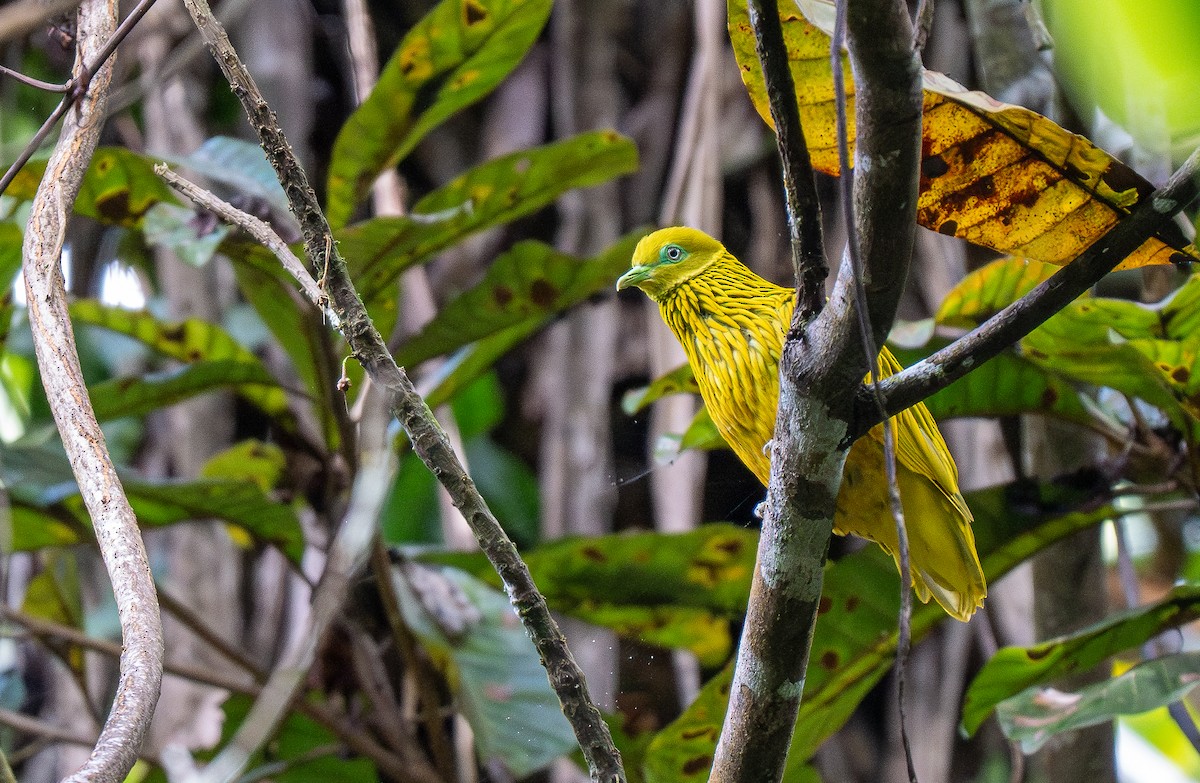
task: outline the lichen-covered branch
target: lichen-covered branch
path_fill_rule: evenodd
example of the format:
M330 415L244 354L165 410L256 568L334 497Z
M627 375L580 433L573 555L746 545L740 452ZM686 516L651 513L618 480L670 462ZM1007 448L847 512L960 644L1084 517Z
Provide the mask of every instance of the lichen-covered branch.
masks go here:
M551 683L576 734L593 779L605 783L624 780L623 768L606 723L588 695L584 676L569 651L564 638L516 548L500 526L456 456L445 434L403 370L397 366L356 292L313 191L281 131L275 117L230 44L225 33L204 0L185 0L185 4L247 115L301 225L307 255L312 268L321 272L328 298L353 353L373 381L389 391L391 411L409 436L414 450L445 487L503 581L512 602L540 654Z
M117 783L125 778L136 759L159 696L163 667L163 637L153 581L134 513L128 503L88 397L69 316L61 268L62 252L69 215L102 129L112 66L107 63L91 76L89 86L68 116L32 205L23 245L23 266L34 345L44 388L112 583L122 629L123 650L120 661L120 674L113 706L93 750L82 768L66 780ZM84 0L78 13L76 69L91 61L113 36L117 18L117 0Z
M831 301L810 324L794 320L782 357L780 402L772 450L772 467L755 572L726 718L710 779L724 783L761 783L781 780L800 702L823 581L823 571L854 412L853 398L845 392L860 381L867 362L854 309L854 274L848 261L843 262ZM913 48L913 33L905 4L897 0L852 0L848 9L851 57L857 87L855 212L870 328L877 343L883 339L895 313L914 243L921 112L918 59Z

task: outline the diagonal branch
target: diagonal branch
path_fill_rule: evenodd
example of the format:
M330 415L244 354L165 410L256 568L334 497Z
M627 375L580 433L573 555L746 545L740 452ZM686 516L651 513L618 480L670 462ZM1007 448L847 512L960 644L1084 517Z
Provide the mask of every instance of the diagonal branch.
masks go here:
M806 324L822 310L825 297L825 283L829 270L825 260L819 198L799 112L795 88L790 69L776 0L748 0L749 18L754 29L757 54L763 70L783 173L785 200L793 265L797 283L797 323Z
M1174 215L1200 196L1200 152L1198 148L1172 176L1165 185L1140 202L1131 213L1068 265L1033 289L1029 294L1005 308L980 326L955 342L905 370L880 382L880 390L885 398L888 415L893 415L937 392L1013 344L1086 291L1146 240L1170 223ZM856 402L855 428L862 434L881 419L874 403L861 389Z
M43 385L93 527L114 590L122 631L121 675L111 711L88 761L68 781L97 781L117 783L125 778L136 759L159 696L163 667L163 639L153 580L134 514L129 505L87 395L69 316L61 268L61 257L70 210L101 134L112 64L99 68L67 120L32 206L22 251L29 315ZM78 13L77 74L113 36L117 17L117 0L86 0Z
M511 601L539 653L553 687L574 730L594 781L613 783L625 780L620 758L604 720L588 694L585 678L523 561L453 451L448 438L402 368L396 364L358 296L316 196L269 107L204 0L184 0L188 10L245 111L301 225L310 265L321 272L330 303L356 359L361 363L368 375L388 393L390 410L406 432L415 451L445 487L503 581Z

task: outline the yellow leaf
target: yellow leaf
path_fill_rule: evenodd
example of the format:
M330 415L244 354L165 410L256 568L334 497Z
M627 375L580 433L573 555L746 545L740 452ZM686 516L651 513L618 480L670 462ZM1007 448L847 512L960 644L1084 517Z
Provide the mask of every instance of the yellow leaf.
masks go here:
M1154 189L1149 182L1085 138L1069 132L1034 111L996 101L983 93L970 91L940 73L923 72L924 114L918 222L923 226L1007 254L1060 265L1068 263L1109 230ZM781 7L780 16L812 166L823 173L838 175L835 107L829 51L833 4L827 0L799 0L806 18L793 7ZM756 108L770 125L769 105L745 1L729 0L729 31L744 82ZM1127 257L1117 269L1200 260L1200 253L1171 225ZM853 83L845 55L841 63L846 77L850 138L854 137Z

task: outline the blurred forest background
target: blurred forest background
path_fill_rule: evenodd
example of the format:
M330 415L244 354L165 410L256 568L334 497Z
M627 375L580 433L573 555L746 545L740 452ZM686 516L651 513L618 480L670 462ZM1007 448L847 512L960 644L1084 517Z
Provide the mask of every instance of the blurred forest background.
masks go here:
M384 218L422 229L457 208L454 178L489 161L546 144L569 143L523 204L411 252L365 296L421 390L441 403L437 410L489 504L520 546L626 531L686 532L715 521L752 531L763 488L729 451L680 448L697 400L677 394L630 414L626 396L685 361L653 305L637 292L617 296L611 285L646 226L685 224L708 230L763 276L789 285L792 277L775 140L752 106L733 57L721 0L558 0L528 50L494 91L419 136L360 206L342 200L343 253L383 247ZM199 755L226 742L264 675L307 634L311 596L358 470L353 427L364 414L361 375L312 308L293 300L230 229L136 178L137 165L114 156L130 181L78 208L64 256L85 367L115 457L130 478L163 602L169 674L137 775L159 777L163 748L177 742ZM586 780L569 756L572 745L530 650L503 658L504 645L521 643L499 592L408 559L432 548L471 553L475 541L430 474L398 438L398 468L378 521L384 542L394 548L404 626L398 639L372 584L383 572L375 564L326 638L305 681L314 710L294 712L252 768L268 779ZM3 559L5 637L0 642L0 743L22 781L54 781L83 761L112 695L119 635L107 578L85 526L33 362L15 259L25 201L19 180L0 201L5 323L12 318L0 364L0 475L11 498L10 552ZM1127 605L1161 599L1181 575L1197 575L1200 525L1191 496L1169 485L1156 512L1074 533L990 585L986 607L971 623L939 622L917 644L908 662L908 728L921 781L1116 780L1114 727L1107 723L1066 736L1026 761L991 721L968 741L958 731L964 689L999 646L1024 645L1084 627ZM1143 34L1117 2L1043 8L1053 41L1015 0L940 0L924 55L925 67L1083 131L1159 185L1197 137L1170 86L1184 73L1191 92L1200 67L1194 52L1138 59ZM171 162L294 240L299 237L247 128L241 111L177 0L159 0L120 48L103 145ZM433 3L353 0L225 0L213 4L320 192L338 148L373 141L339 134L409 30L432 11ZM635 610L605 607L632 571L597 582L574 571L590 551L576 544L532 564L557 609L598 704L611 714L634 779L672 779L642 759L655 733L676 719L728 657L738 613L688 612L667 600ZM943 422L966 491L1104 468L1115 453L1098 435L1051 418L1007 416ZM828 781L902 780L905 775L894 690L888 677L854 697L861 702L804 771ZM1120 729L1121 780L1197 779L1200 756L1165 710ZM923 229L900 319L927 320L964 275L998 256ZM72 54L58 23L0 37L0 64L52 82L67 78ZM0 162L9 165L60 97L0 76ZM1185 279L1179 272L1160 268L1111 276L1099 293L1146 303L1161 300ZM1145 76L1088 78L1090 54L1109 46L1123 63L1150 59ZM505 321L469 297L502 288L526 310ZM834 179L822 177L828 247L841 252ZM524 294L522 264L543 264L558 286ZM1162 4L1170 28L1195 31L1197 13ZM1103 35L1122 30L1128 40L1079 41L1081 12ZM467 655L455 624L488 626ZM410 96L416 112L435 104L429 90ZM586 259L588 273L562 272L564 259ZM569 167L582 155L609 156L589 169ZM407 760L408 777L388 773L388 761ZM344 371L353 385L343 398L333 386ZM1132 570L1119 579L1117 540ZM172 323L200 323L180 341ZM833 559L860 547L836 539ZM184 367L205 367L166 390ZM1110 675L1106 664L1071 685ZM1080 493L1104 483L1089 472ZM120 312L153 314L137 324ZM372 736L368 749L346 736Z

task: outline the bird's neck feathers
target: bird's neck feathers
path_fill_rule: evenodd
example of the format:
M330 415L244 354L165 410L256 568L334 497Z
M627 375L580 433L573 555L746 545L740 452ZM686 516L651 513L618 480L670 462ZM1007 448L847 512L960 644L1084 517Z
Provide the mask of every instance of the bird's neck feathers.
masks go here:
M686 318L708 312L737 309L766 307L773 310L786 305L794 296L794 291L774 284L756 274L726 251L699 273L683 281L658 300L665 316L671 314Z

